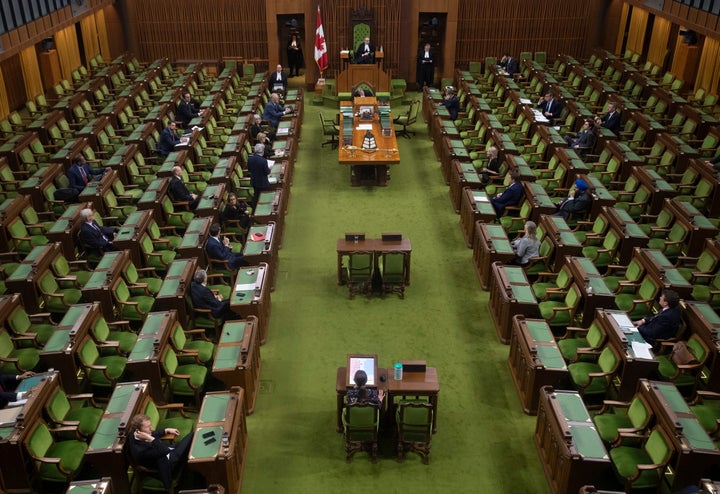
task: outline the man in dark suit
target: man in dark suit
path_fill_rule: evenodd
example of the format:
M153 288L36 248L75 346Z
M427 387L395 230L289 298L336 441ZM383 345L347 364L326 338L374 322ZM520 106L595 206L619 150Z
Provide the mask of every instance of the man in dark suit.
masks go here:
M519 181L519 175L515 172L510 174L510 184L504 191L491 199L491 203L495 210L498 218L502 216L506 207L509 206L515 206L519 204L523 194L522 186Z
M278 64L275 72L270 75L268 85L271 91L274 92L282 91L283 95L287 92L288 80L287 75L283 71L282 65Z
M432 87L434 82L434 66L435 68L434 58L435 54L431 47L430 43L426 43L423 48L419 50L417 57L417 61L416 78L418 87L418 91L422 91L424 86Z
M590 207L591 203L591 198L588 192L588 186L586 182L578 178L575 182L575 188L570 191L567 198L557 205L558 210L555 215L568 219L571 214L575 215L575 219L582 213L587 211Z
M592 120L589 119L584 122L580 132L574 133L570 133L565 136L565 140L570 148L576 150L578 154L582 156L592 149L595 143L595 135L593 131L594 124Z
M446 107L449 113L451 120L456 120L458 116L460 109L460 104L454 89L452 86L447 86L445 89L445 95L443 101L439 104Z
M221 228L219 223L215 223L210 226L209 232L210 236L207 241L205 247L207 256L212 260L226 261L230 269L236 270L241 266L246 266L249 264L244 259L242 254L233 252L230 246L230 240L226 237L220 238L219 235Z
M510 78L514 78L514 75L520 71L519 64L518 60L513 57L506 52L503 57L503 62L501 62L501 67L502 65Z
M171 121L165 129L161 132L157 147L157 154L166 158L170 153L174 151L176 145L180 143L180 138L177 134L176 129L176 121Z
M116 250L112 243L118 229L109 227L102 226L97 223L94 218L94 212L90 209L83 209L80 213L80 217L83 222L80 228L79 238L84 245L94 250L101 255L105 252Z
M172 487L173 474L186 464L191 443L194 435L193 431L171 447L162 442L160 438L167 435L177 437L180 433L178 429L170 428L154 431L149 416L142 414L137 414L131 420L131 432L128 436L128 443L129 453L135 463L158 471L158 475L164 486L169 491Z
M364 41L359 44L355 53L355 63L362 64L369 64L374 63L375 48L374 45L370 44L370 37L365 37Z
M235 319L239 318L231 311L229 300L223 300L222 296L214 293L211 289L206 286L207 278L207 274L205 270L198 270L195 274L190 289L191 298L194 308L209 309L213 317L225 320Z
M175 117L177 121L179 121L184 129L188 128L191 120L203 114L205 110L199 110L197 103L191 96L190 92L185 91L181 101L178 106Z
M27 371L22 374L18 375L0 373L0 409L5 408L10 403L16 402L25 399L26 392L16 392L14 391L17 387L20 381L24 379L36 375L31 371Z
M549 92L539 99L537 106L540 111L549 121L549 125L553 125L555 120L560 117L562 110L562 106L560 102L554 99L553 93Z
M200 196L189 191L184 183L182 179L182 169L179 165L172 168L173 175L169 183L168 190L171 199L175 202L187 202L190 210L194 210L198 207L200 200Z
M72 159L72 163L67 172L67 176L69 183L69 188L74 189L78 195L84 190L88 183L96 177L102 177L105 172L105 169L91 169L83 157L80 155Z
M621 126L621 114L617 111L617 107L615 103L611 102L612 103L608 103L608 112L602 117L596 117L595 121L597 125L599 125L612 131L615 135L619 134Z
M633 323L636 326L643 337L649 344L655 345L657 339L667 339L676 336L682 321L679 307L679 297L678 293L672 290L664 289L658 302L662 310L655 315L647 317Z
M277 128L281 119L285 114L289 113L292 109L288 107L283 107L280 103L279 95L276 93L272 93L269 101L265 107L262 117L263 119L268 121L272 127Z
M251 206L255 209L260 194L264 191L269 189L270 185L268 177L271 169L269 165L268 160L264 157L265 145L260 142L254 145L253 153L248 159L247 167L250 174L250 183L253 188L254 193Z

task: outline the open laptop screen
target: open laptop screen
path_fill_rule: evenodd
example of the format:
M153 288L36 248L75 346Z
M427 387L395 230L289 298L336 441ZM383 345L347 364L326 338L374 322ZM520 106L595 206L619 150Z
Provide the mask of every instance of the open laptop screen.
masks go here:
M365 354L366 355L354 354L348 354L347 359L348 360L347 367L347 386L354 386L354 375L359 370L364 370L368 378L366 386L377 386L377 355Z

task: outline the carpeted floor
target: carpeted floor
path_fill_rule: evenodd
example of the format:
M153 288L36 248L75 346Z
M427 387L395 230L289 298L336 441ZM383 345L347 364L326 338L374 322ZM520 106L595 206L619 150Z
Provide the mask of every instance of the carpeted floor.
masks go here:
M549 492L532 439L536 419L523 414L506 364L508 347L499 343L486 306L488 297L480 288L450 200L422 120L415 125L416 138L399 140L401 164L392 168L392 178L387 188L354 188L349 186L349 170L337 164L337 151L319 145L322 140L318 111L334 117L333 108L311 106L308 97L284 240L267 342L262 348L261 388L254 414L248 418L249 446L242 491L246 493L299 493L368 492L467 493ZM421 359L438 369L441 385L437 433L433 438L429 466L422 465L418 455L410 454L403 464L395 462L393 437L384 442L382 458L373 466L366 453L357 453L352 464L345 464L342 435L335 431L335 379L337 367L345 365L346 353L377 353L381 367L389 367L399 359ZM346 231L365 231L370 238L386 231L399 231L412 240L412 282L403 301L396 296L348 299L347 288L336 284L336 240Z

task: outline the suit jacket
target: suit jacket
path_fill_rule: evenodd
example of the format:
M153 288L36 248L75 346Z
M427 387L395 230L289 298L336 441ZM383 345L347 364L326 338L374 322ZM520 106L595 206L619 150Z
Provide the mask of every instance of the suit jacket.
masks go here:
M456 95L454 95L449 99L443 99L442 104L444 106L447 108L450 115L451 120L456 120L460 109L459 101Z
M666 339L675 336L681 324L681 315L678 307L665 309L653 316L645 318L645 323L637 328L645 340L653 346L657 339Z
M610 130L615 134L619 134L621 126L621 116L620 112L616 111L611 114L609 112L601 118L601 126Z
M554 124L554 120L560 117L562 110L562 104L557 100L553 99L549 101L542 101L538 106L543 115L549 111L552 116L548 117L550 125ZM550 110L547 110L548 106L550 106Z
M491 201L498 217L502 216L506 207L509 206L514 206L518 205L523 195L523 190L522 186L519 182L515 182L505 189L501 196L492 198Z
M169 183L168 191L170 194L172 200L176 202L192 202L193 200L191 193L183 182L182 179L176 176L173 176Z
M115 228L100 226L96 221L92 221L92 225L87 222L83 222L80 229L80 240L87 246L96 249L101 253L108 250L113 250L111 243L114 237Z
M188 128L191 120L200 114L195 106L195 102L192 98L190 102L187 102L183 99L178 105L175 117L177 121L182 123L183 128Z
M577 214L588 210L591 204L591 198L587 191L578 191L573 199L573 200L566 199L559 205L557 215L567 219L571 213Z
M175 146L180 140L179 136L175 132L170 129L166 127L161 133L157 146L157 150L158 154L162 156L166 156L173 152Z
M231 249L227 246L218 238L210 236L206 242L206 252L208 256L213 259L224 260L230 260L234 254Z
M578 133L577 136L570 143L571 147L576 148L590 148L594 145L595 141L595 135L592 130L589 130Z
M288 81L287 75L283 72L280 73L280 76L278 76L277 72L273 72L270 76L268 86L272 93L274 89L276 84L280 84L283 88L283 92L287 91Z
M93 176L101 176L105 173L103 169L95 170L91 169L89 165L86 163L81 166L73 165L67 170L67 175L69 182L69 187L81 192L91 180ZM86 181L83 177L81 169L85 172Z
M505 67L506 72L507 72L510 77L514 76L514 74L520 72L518 60L514 58L510 57L507 61Z
M163 483L166 489L170 489L172 485L172 481L173 471L178 464L185 459L192 441L193 434L189 434L178 443L175 444L172 448L163 443L159 438L165 435L165 429L161 430L153 431L152 435L155 439L151 442L141 441L136 440L133 434L129 435L128 440L129 453L136 464L155 469L158 471L158 476Z
M361 42L358 46L355 52L355 63L374 63L375 48L373 44L368 45L369 50L366 50L366 46L364 42Z
M222 317L224 310L224 306L223 301L218 300L210 288L192 280L190 289L191 299L194 307L211 310L214 317ZM209 242L213 242L209 238Z
M250 183L252 187L258 190L266 190L270 186L268 177L270 172L267 159L262 156L253 153L248 159L247 165L250 176Z
M18 381L16 376L11 374L4 374L0 373L0 384L2 387L2 391L0 391L0 409L5 408L9 402L17 401L17 393L14 391L18 385L19 381Z
M265 107L262 117L265 120L269 121L272 126L276 128L278 127L280 120L285 114L285 107L277 103L270 101Z

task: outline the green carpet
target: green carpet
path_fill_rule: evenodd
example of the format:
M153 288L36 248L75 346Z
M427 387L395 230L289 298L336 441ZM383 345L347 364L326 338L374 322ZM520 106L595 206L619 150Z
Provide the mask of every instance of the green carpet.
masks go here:
M354 188L349 186L349 170L337 163L337 151L319 147L322 140L318 111L333 117L335 109L310 106L308 97L286 227L267 343L262 347L261 389L253 416L248 417L249 444L243 484L243 493L274 493L367 492L369 487L380 492L454 493L549 492L532 438L536 419L523 414L507 365L508 347L499 343L487 307L488 294L481 291L473 268L471 250L466 247L430 142L422 119L413 128L419 132L412 140L399 138L401 164L392 168L392 179L386 188ZM351 465L345 462L343 436L335 431L335 387L336 368L345 365L346 353L377 353L382 368L402 359L420 359L437 368L441 385L437 433L433 438L429 466L422 465L419 455L410 453L402 465L394 460L394 439L389 439L377 464L373 465L366 453L357 453ZM399 231L412 240L411 283L403 301L396 296L348 299L347 287L336 285L336 240L347 231L365 231L369 238L386 231Z

